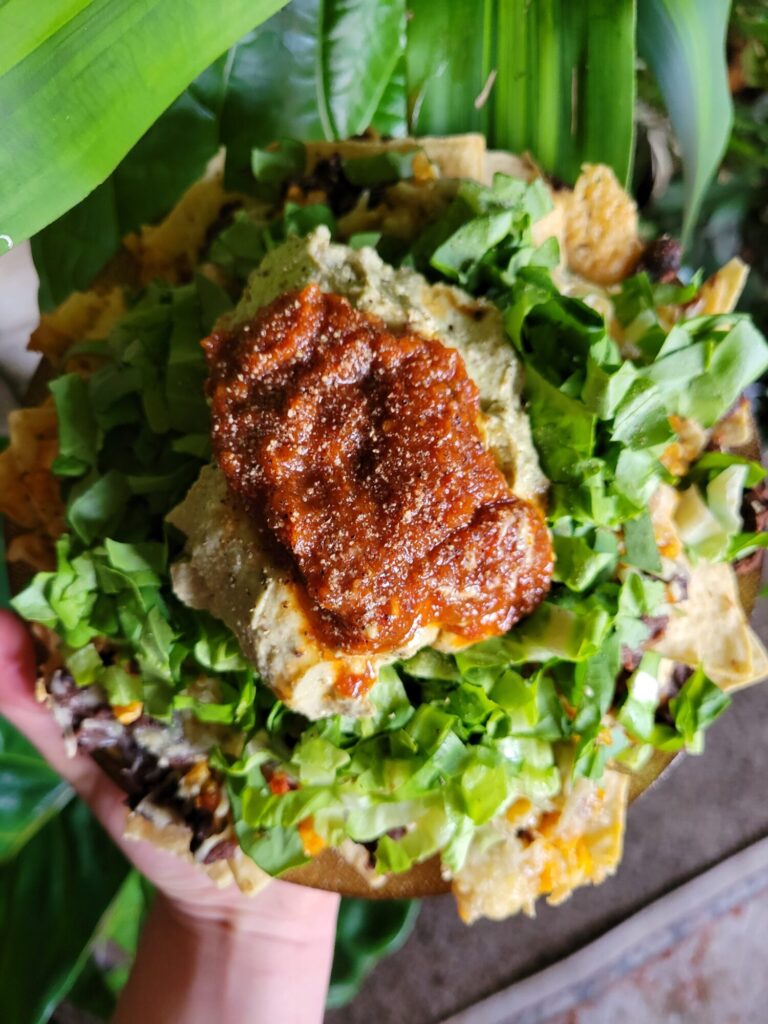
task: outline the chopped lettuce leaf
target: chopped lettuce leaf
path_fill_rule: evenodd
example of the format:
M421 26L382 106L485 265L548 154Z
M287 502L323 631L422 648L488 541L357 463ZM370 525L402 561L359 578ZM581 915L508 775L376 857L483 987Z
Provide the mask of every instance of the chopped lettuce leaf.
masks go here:
M262 830L250 829L244 821L236 820L236 831L240 844L247 855L263 870L272 875L278 875L290 868L299 866L309 860L297 829L275 826Z
M748 471L748 467L742 464L733 464L711 479L706 487L707 501L710 510L728 536L741 532L743 523L740 509Z
M393 150L388 150L372 156L343 159L342 166L345 174L349 182L356 186L367 187L391 183L401 179L406 179L412 176L414 157L421 151L416 149L408 152L400 152Z
M702 747L701 735L703 730L713 723L731 703L730 698L705 675L703 669L699 668L687 680L678 695L670 700L670 706L676 729L682 736L687 749L692 752L699 752Z
M290 139L283 139L266 149L253 148L251 152L251 170L257 186L252 190L261 198L273 201L278 198L288 180L301 174L304 170L306 159L305 146L300 142Z
M553 538L555 557L555 570L554 579L566 585L570 590L582 592L588 589L605 570L615 566L616 558L614 553L594 550L583 536L561 536L556 534Z
M731 538L726 548L724 560L729 561L734 561L752 554L756 550L768 548L768 532L756 533L752 532L741 533Z
M654 534L652 522L648 513L643 511L637 518L628 520L624 525L625 559L628 564L649 573L661 573L661 561Z
M768 471L758 462L740 456L725 452L705 452L695 463L691 469L689 476L695 482L705 479L709 482L724 470L736 466L744 467L745 471L743 486L747 488L754 488L768 475Z
M57 414L59 450L53 465L53 472L61 476L79 476L95 465L100 442L99 427L88 397L89 389L88 382L78 374L70 373L54 379L49 385Z
M707 363L705 370L692 379L686 378L679 382L680 392L678 407L680 414L695 420L706 427L712 426L731 408L747 385L761 376L768 368L768 344L760 332L747 319L740 319L721 340L716 340L713 353Z
M659 703L660 691L658 677L660 661L660 655L647 651L642 658L640 664L630 677L627 683L628 694L618 713L618 720L632 737L646 741L651 739L655 724L655 714Z

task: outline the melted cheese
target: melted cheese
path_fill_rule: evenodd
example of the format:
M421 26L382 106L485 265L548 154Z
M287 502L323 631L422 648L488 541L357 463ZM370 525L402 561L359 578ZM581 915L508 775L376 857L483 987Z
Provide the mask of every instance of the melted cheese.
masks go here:
M532 817L520 821L516 815L496 819L477 834L464 864L453 880L453 889L461 916L469 924L481 916L499 920L521 911L532 917L537 897L545 894L550 905L563 902L576 887L587 884L598 884L615 871L621 857L630 777L609 769L599 783L579 778L568 793L557 798L558 805L555 810L542 815L534 811Z

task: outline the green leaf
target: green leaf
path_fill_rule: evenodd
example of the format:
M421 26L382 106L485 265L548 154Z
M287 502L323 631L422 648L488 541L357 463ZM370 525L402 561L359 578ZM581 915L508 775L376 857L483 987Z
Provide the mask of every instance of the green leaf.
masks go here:
M127 480L118 470L111 469L102 476L84 479L82 486L78 486L68 506L67 513L68 521L76 533L88 545L99 538L114 531L123 516L130 492Z
M711 479L726 469L734 465L746 467L747 472L744 483L744 488L754 488L765 478L768 472L760 463L743 457L726 452L707 452L696 461L689 474L690 478L695 482L702 478Z
M218 125L214 112L196 97L193 83L163 114L121 162L112 176L64 215L45 227L32 238L33 257L40 280L39 302L43 310L50 309L65 299L73 290L84 290L117 250L123 236L145 224L150 223L172 206L184 190L203 174L206 164L218 149Z
M105 691L111 705L126 706L143 699L143 689L141 677L135 674L131 674L119 665L109 665L99 675L99 684Z
M706 427L711 426L728 411L746 386L760 376L768 367L768 344L758 329L746 319L741 319L716 346L705 372L688 381L680 396L680 410L682 414L693 418ZM702 349L707 342L699 342L686 351ZM660 361L659 367L675 357L671 356Z
M768 532L761 532L759 533L740 533L730 539L724 558L727 561L732 561L746 556L756 550L768 548Z
M498 243L507 237L511 230L514 222L514 214L509 209L490 213L474 218L463 225L435 250L430 260L431 266L438 270L448 278L465 281L467 273L476 262Z
M154 894L154 888L135 870L131 870L100 923L93 941L88 962L68 995L69 1003L104 1020L110 1020L114 1012L116 1000L129 975L144 922Z
M106 178L137 140L194 77L240 36L280 7L279 0L230 0L224 16L213 16L208 0L126 0L117 5L108 0L74 0L64 7L50 0L32 10L26 0L7 0L0 8L0 107L4 112L4 135L0 158L0 231L18 244L77 203Z
M412 931L420 909L419 901L355 900L341 899L338 916L336 938L330 984L326 1002L327 1008L337 1008L347 1004L357 993L366 976L380 959L394 953L405 943Z
M685 188L683 243L689 242L704 194L721 160L731 129L733 107L728 82L725 41L731 0L643 0L638 6L637 43L639 52L655 76L664 98L683 157Z
M250 149L287 137L306 141L321 138L331 139L363 132L373 124L381 131L404 135L405 87L402 64L405 13L403 0L385 4L369 0L295 0L230 51L226 94L221 115L221 138L227 149L227 186L248 189Z
M101 657L93 644L89 644L76 650L66 659L65 663L75 682L79 686L86 686L92 684L102 672L104 665Z
M352 184L360 186L371 186L395 181L411 177L414 156L417 150L406 152L387 151L373 156L343 160L343 168L347 178Z
M89 399L88 381L76 374L70 373L57 378L50 383L49 388L53 396L57 414L59 449L52 471L63 476L79 476L95 465L99 446L99 430Z
M399 58L392 76L383 94L370 126L372 130L385 137L396 138L401 138L408 135L407 108L406 60L404 51Z
M594 550L584 538L554 535L553 540L555 555L555 579L563 583L571 590L579 592L585 590L593 584L598 575L611 565L615 565L616 559L614 553Z
M236 829L241 845L246 854L252 858L257 865L270 874L276 875L289 868L305 863L307 859L301 839L295 827L287 828L280 826L270 827L267 832L254 831L242 822L237 822Z
M484 131L491 146L521 153L529 150L546 170L573 182L584 160L611 164L622 182L628 181L633 151L633 116L635 92L635 0L586 0L578 5L565 0L512 0L506 3L416 0L409 5L407 61L409 110L412 130L418 134Z
M22 617L29 621L42 623L50 628L54 628L58 621L58 616L48 601L47 593L49 584L56 574L52 572L37 573L26 587L12 598L10 603L13 609Z
M30 743L5 719L0 716L0 864L14 857L72 798L72 790L47 764Z
M627 681L628 694L618 714L618 720L632 737L642 740L650 740L654 729L655 713L659 703L659 689L657 681L658 676L660 656L652 651L643 654L639 665Z
M496 55L492 65L499 70L491 95L490 138L493 145L516 152L531 151L544 168L570 182L577 178L582 161L603 162L613 167L620 181L627 183L632 161L635 88L635 0L588 0L576 4L566 0L513 0L498 5L495 31Z
M475 100L480 95L492 67L494 58L492 47L493 4L487 0L446 0L437 4L432 0L409 0L406 49L408 109L411 133L415 135L446 134L485 130L488 122L487 106L475 107Z
M32 237L31 242L32 253L39 280L38 300L41 311L48 311L64 300L73 290L85 290L97 274L119 247L122 235L117 216L113 183L109 181L96 188L82 200ZM0 211L3 196L0 192Z
M320 5L319 104L325 133L331 138L345 138L360 134L370 127L400 58L405 34L405 0L390 0L386 4L376 0L324 0Z
M279 197L282 187L289 178L297 176L303 171L306 160L305 146L302 142L289 139L281 139L270 149L253 149L251 153L251 170L254 179L260 187L258 193L260 197L275 200Z
M463 803L462 810L477 824L483 824L492 818L506 797L508 789L506 773L502 764L488 765L476 760L463 770L459 783L459 790Z
M70 988L86 960L88 947L96 928L127 874L128 864L82 802L74 799L25 846L22 853L0 868L0 987L4 1019L19 1024L44 1024Z
M705 675L702 669L698 669L687 680L678 695L669 701L676 728L683 737L686 745L690 749L700 749L699 733L710 725L731 704L731 699Z
M137 656L143 675L149 679L171 681L173 674L170 658L171 647L176 637L171 626L158 608L154 607L150 611L142 625Z
M110 565L114 568L132 575L134 581L137 586L160 585L160 576L166 568L167 552L164 543L148 542L132 544L125 544L106 538L105 547Z
M625 553L625 560L631 565L650 573L661 572L661 561L649 513L645 512L635 519L627 521L624 525Z
M530 365L526 370L526 385L533 435L545 472L553 479L567 479L581 461L591 455L594 446L596 418L582 403L568 396L551 384Z

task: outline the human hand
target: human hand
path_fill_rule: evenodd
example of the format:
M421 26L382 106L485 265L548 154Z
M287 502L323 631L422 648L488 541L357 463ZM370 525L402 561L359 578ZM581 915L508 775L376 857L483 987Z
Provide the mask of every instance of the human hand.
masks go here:
M133 973L122 996L116 1019L121 1024L207 1024L217 1018L230 1024L278 1020L287 1024L303 1024L322 1020L325 994L332 958L338 896L275 880L254 898L243 895L235 886L217 889L202 869L150 844L124 838L126 809L124 795L88 755L67 756L59 729L51 713L34 699L35 653L28 632L15 616L0 610L0 711L32 742L55 770L72 785L126 856L156 887L159 892L143 935Z

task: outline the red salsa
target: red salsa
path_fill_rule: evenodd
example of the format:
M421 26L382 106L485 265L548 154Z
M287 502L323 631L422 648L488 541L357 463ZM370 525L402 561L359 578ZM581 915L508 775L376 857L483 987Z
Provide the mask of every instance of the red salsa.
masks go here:
M513 495L481 437L478 392L456 350L417 334L389 329L380 319L354 309L346 299L311 286L279 297L248 323L213 333L204 343L209 366L215 455L230 487L291 556L315 633L326 646L339 651L365 653L391 651L410 639L420 626L436 624L470 642L503 633L537 606L548 590L552 572L552 548L543 517L534 505Z

